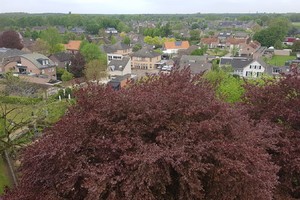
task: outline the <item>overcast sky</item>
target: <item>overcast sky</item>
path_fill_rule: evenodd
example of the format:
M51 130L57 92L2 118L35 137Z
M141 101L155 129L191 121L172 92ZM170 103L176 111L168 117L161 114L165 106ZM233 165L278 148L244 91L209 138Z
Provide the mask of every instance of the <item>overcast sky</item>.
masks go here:
M15 1L7 0L1 0L0 13L11 12L43 13L68 13L70 10L72 13L83 14L147 14L151 13L155 14L159 13L160 14L164 13L168 14L179 13L184 13L188 14L195 13L251 13L260 12L273 13L300 12L300 0L13 0Z

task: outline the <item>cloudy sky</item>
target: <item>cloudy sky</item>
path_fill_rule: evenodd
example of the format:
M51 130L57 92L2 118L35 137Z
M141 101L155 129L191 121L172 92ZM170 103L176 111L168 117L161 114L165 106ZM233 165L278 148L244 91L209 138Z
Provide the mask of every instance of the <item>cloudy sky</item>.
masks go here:
M11 12L46 13L44 12L57 13L68 13L70 10L72 13L83 14L132 14L165 13L169 14L178 13L218 13L248 13L263 12L270 13L277 12L281 13L292 12L300 12L300 0L13 0L15 1L7 0L1 0L0 13Z

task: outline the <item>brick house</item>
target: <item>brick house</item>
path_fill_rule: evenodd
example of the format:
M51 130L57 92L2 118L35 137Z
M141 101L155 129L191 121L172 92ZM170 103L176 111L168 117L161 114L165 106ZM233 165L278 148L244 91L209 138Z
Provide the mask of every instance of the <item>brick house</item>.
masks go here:
M131 66L132 68L141 69L155 69L155 65L161 61L161 54L154 51L150 49L144 48L140 50L136 52L135 52L130 55L131 59Z

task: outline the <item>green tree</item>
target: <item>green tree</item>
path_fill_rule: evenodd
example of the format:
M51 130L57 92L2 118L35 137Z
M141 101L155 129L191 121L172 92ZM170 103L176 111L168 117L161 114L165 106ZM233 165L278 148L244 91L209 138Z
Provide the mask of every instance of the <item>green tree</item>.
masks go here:
M86 79L90 81L95 81L103 79L101 78L105 78L108 76L107 69L107 64L106 60L102 59L96 59L91 61L86 64L84 72Z
M261 43L262 46L268 46L266 47L274 46L276 42L281 41L283 41L284 37L286 36L288 32L291 27L291 23L287 18L281 17L277 17L279 18L275 18L269 21L268 26L269 24L268 28L260 30L253 35L253 39L256 40Z
M191 55L198 55L199 56L204 55L203 49L197 49L193 51L192 51Z
M75 76L71 73L65 70L61 77L62 81L64 81L64 82L72 80L74 77Z
M41 34L40 38L47 42L49 46L49 53L51 54L59 52L58 50L59 50L58 46L62 41L62 39L57 29L53 27L51 27L46 30L41 32Z
M110 38L111 44L116 44L117 42L116 37L115 36L111 36Z
M227 102L232 103L238 102L242 99L241 98L244 93L243 82L243 80L238 77L233 77L235 76L231 75L230 71L232 71L232 68L228 67L223 69L215 70L209 72L204 75L204 78L208 80L214 86L216 93L217 97Z
M132 51L135 52L143 48L142 47L142 46L139 42L137 45L136 43L133 47Z
M200 31L198 30L191 30L190 33L190 40L199 40L200 38Z
M127 36L125 36L123 40L123 43L129 45L130 45L131 41L129 37Z
M96 44L90 43L87 43L83 44L80 48L80 52L83 56L86 62L89 62L93 60L98 59L100 58L102 54L99 48Z
M50 54L49 51L50 48L48 43L42 39L38 38L36 41L34 46L33 47L33 51L36 52L37 52L44 55L48 55Z

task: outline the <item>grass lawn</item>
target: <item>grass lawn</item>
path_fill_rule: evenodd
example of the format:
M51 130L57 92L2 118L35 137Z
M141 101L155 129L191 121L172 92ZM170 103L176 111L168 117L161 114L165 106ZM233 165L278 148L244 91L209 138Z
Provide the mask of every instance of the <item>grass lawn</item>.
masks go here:
M273 59L267 60L267 62L268 64L278 66L284 66L286 61L291 60L293 60L297 58L294 56L278 56L276 55L271 58Z
M9 178L7 169L3 160L1 156L0 157L0 195L3 194L3 189L4 191L5 186L10 186L11 184L10 178Z
M12 109L13 108L17 108L7 116L9 117L7 118L13 119L14 122L19 122L22 120L33 120L32 113L33 111L35 115L40 116L45 116L45 120L48 124L52 124L58 121L65 113L67 109L70 105L69 101L68 103L65 99L61 101L47 102L41 102L35 105L28 105L10 104L6 104L8 110ZM5 187L6 186L11 186L10 177L8 176L8 172L4 162L3 161L1 155L0 158L0 195L2 194ZM27 137L21 139L20 140L24 139L26 143L31 141L31 137L29 134L27 139ZM3 123L0 123L0 134L3 127ZM1 113L1 108L0 110L0 115Z
M300 22L293 22L292 25L297 26L295 27L300 28Z

